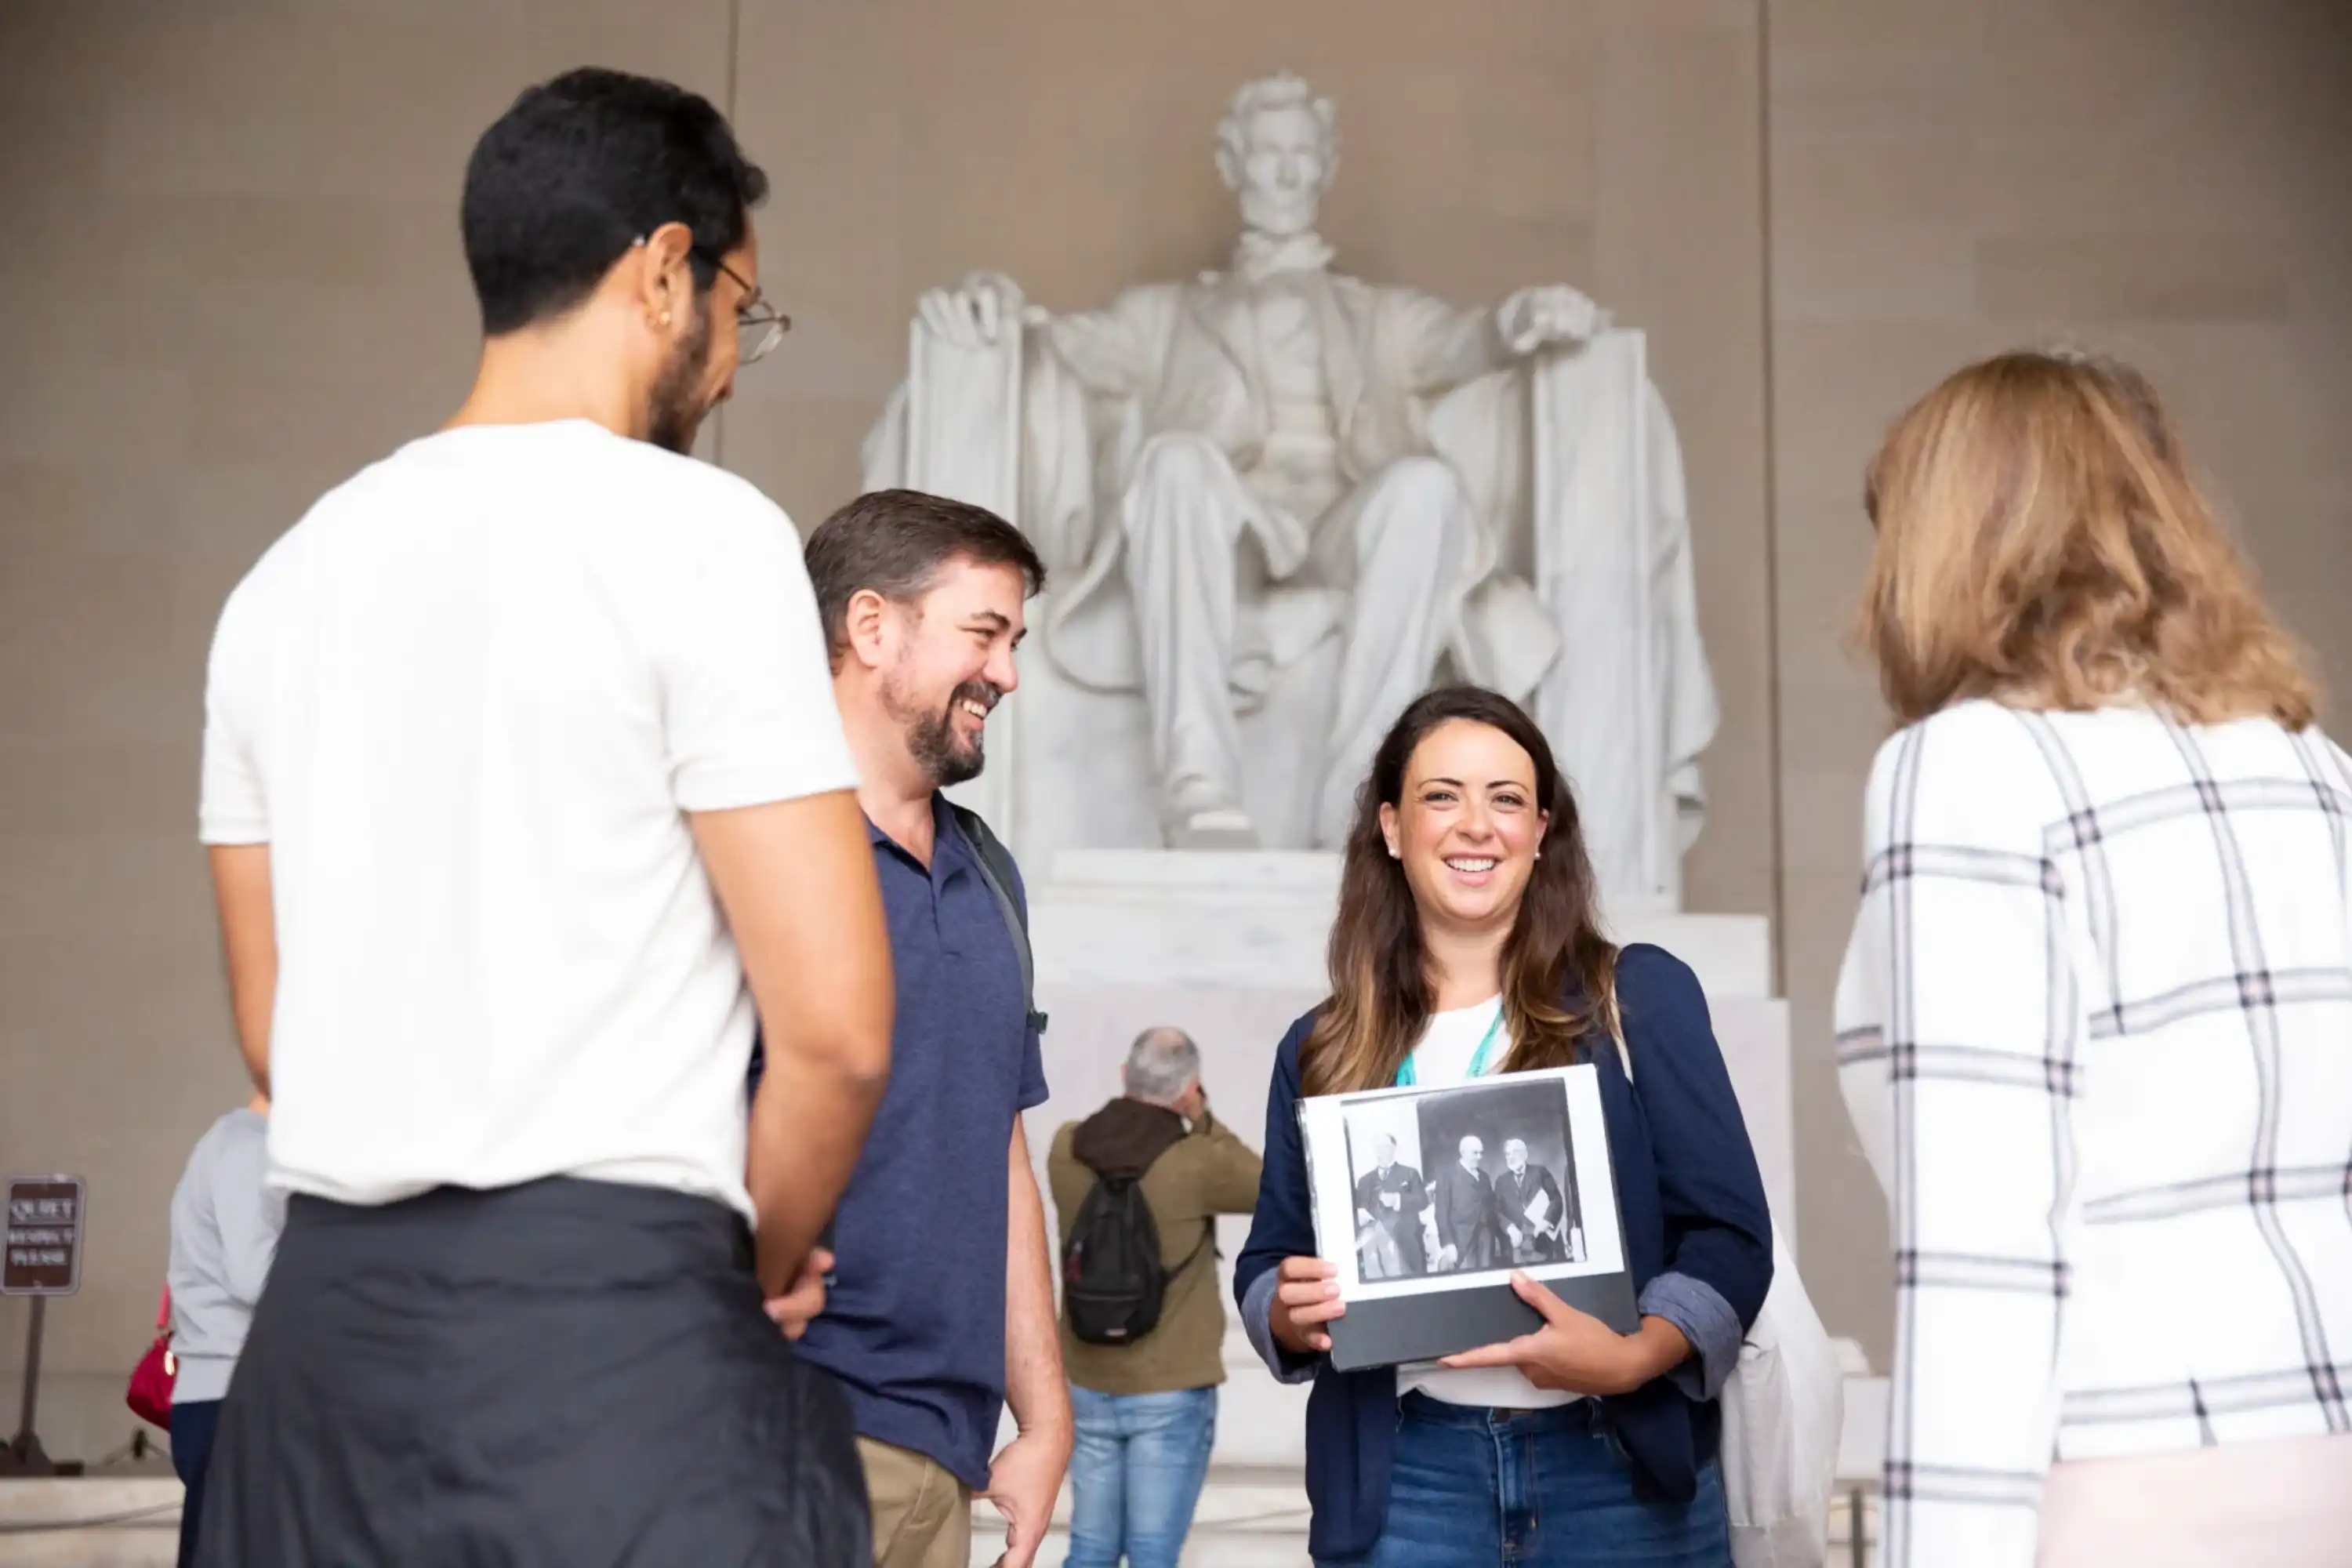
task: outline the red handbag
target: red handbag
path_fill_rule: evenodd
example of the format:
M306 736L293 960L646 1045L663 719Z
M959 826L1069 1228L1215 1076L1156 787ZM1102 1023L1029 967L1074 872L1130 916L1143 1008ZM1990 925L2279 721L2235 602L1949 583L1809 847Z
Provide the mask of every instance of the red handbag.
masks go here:
M159 1310L156 1338L132 1372L125 1396L129 1408L142 1419L169 1432L177 1361L170 1347L171 1298L166 1287Z

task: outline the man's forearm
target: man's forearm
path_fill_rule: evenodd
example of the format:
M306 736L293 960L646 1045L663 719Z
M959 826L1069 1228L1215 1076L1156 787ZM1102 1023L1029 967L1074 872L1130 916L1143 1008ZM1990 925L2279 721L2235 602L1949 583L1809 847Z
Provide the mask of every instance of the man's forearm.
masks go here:
M806 1061L771 1058L752 1106L747 1183L758 1216L755 1268L764 1291L772 1298L785 1290L848 1184L885 1087L886 1079L858 1077Z
M274 893L269 844L215 846L209 853L234 1023L240 1051L254 1087L266 1096L269 1089L269 1053L278 965L274 918Z
M840 791L748 807L696 814L690 818L698 851L729 921L763 1026L766 1067L751 1114L746 1181L758 1214L756 1270L770 1296L783 1294L846 1184L887 1079L895 1002L887 930L868 840L854 795Z
M1008 1229L1005 1350L1007 1403L1023 1435L1047 1433L1067 1439L1073 1426L1069 1398L1063 1369L1043 1203L1028 1156L1025 1136L1017 1114L1008 1158Z

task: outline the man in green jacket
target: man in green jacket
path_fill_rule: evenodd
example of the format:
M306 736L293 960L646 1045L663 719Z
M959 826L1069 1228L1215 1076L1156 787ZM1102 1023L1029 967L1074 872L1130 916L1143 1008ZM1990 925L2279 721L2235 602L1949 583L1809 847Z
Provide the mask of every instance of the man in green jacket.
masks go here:
M1223 1381L1224 1314L1213 1244L1215 1215L1250 1213L1256 1205L1260 1156L1211 1115L1201 1081L1199 1048L1182 1031L1164 1026L1147 1030L1134 1041L1123 1071L1124 1094L1085 1121L1063 1125L1054 1139L1047 1168L1065 1250L1081 1206L1099 1178L1142 1173L1139 1185L1158 1230L1166 1282L1158 1325L1131 1342L1111 1345L1079 1341L1063 1314L1063 1353L1076 1420L1069 1568L1114 1568L1123 1554L1129 1568L1176 1568L1203 1480L1214 1434L1216 1386Z

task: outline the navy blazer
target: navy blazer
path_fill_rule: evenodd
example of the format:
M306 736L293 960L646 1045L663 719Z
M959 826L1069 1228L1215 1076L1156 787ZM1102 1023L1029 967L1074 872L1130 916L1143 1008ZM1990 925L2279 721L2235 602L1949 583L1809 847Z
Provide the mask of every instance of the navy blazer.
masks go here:
M1669 1271L1693 1277L1720 1294L1746 1329L1760 1311L1773 1272L1769 1214L1752 1148L1712 1028L1703 991L1690 967L1659 947L1635 943L1619 953L1616 993L1635 1080L1630 1084L1606 1036L1588 1037L1584 1058L1596 1067L1634 1288ZM1313 1510L1308 1550L1318 1561L1359 1558L1372 1550L1383 1529L1399 1416L1393 1369L1340 1373L1318 1357L1291 1358L1287 1370L1315 1372L1307 1410L1306 1480ZM1300 1094L1299 1050L1316 1015L1295 1022L1278 1047L1268 1097L1263 1176L1251 1234L1235 1267L1236 1300L1285 1258L1316 1254L1308 1184L1296 1110ZM1667 1501L1694 1497L1698 1470L1715 1453L1720 1418L1715 1401L1696 1402L1666 1376L1628 1394L1603 1399L1602 1407L1633 1463L1636 1492Z

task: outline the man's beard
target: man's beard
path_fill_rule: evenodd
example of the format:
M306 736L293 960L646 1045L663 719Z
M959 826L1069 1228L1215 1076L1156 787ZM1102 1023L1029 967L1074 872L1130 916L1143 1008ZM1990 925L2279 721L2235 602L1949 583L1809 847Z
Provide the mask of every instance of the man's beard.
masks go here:
M887 710L903 724L910 755L937 789L950 787L978 776L984 768L984 736L975 736L968 745L954 731L952 716L961 702L970 700L992 710L1002 695L1001 689L982 679L959 684L939 711L924 711L892 684L886 685L882 695Z
M697 300L695 328L677 346L651 392L647 423L649 443L679 455L690 455L701 422L711 407L701 392L710 355L712 334L710 314L704 301Z

